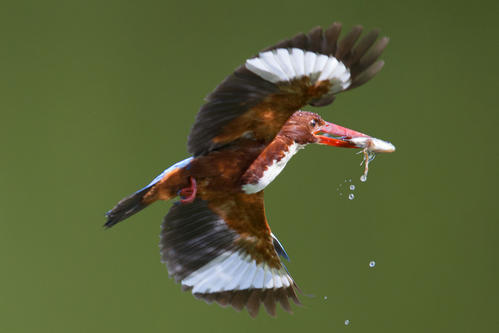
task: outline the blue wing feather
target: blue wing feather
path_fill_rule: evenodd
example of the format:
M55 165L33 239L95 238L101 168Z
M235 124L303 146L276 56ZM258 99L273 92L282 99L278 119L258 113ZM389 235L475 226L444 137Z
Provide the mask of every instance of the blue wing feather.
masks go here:
M141 191L154 185L158 182L167 174L177 168L182 168L188 165L193 159L193 157L189 157L189 158L183 160L173 165L166 169L160 174L152 180L149 184L137 191L136 192L136 193Z
M272 232L271 235L273 239L273 244L276 251L278 255L279 255L288 261L290 261L290 259L287 253L282 245L275 235Z
M105 227L109 228L121 221L135 214L145 208L148 205L142 202L143 196L149 191L151 187L160 181L166 175L176 169L185 167L189 165L193 158L190 157L173 165L165 170L159 175L152 180L148 185L135 192L127 197L123 199L112 209L106 213L107 218L107 222L105 223Z

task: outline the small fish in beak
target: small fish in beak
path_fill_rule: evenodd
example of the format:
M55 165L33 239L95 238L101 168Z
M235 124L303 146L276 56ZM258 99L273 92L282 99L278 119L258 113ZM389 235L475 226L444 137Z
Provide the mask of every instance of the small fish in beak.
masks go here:
M377 153L390 153L395 151L395 146L389 142L376 138L367 135L326 121L325 124L314 133L318 139L318 143L333 146L351 148L367 149L369 151Z
M364 164L364 172L360 179L364 183L367 179L369 164L375 157L376 153L391 153L396 150L395 146L389 142L376 138L367 135L329 122L324 122L326 123L313 133L318 139L317 143L331 146L362 149L364 157L362 164Z

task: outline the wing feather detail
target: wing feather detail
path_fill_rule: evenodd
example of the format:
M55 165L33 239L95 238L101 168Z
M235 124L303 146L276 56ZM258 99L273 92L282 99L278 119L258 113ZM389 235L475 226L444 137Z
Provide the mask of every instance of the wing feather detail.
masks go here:
M360 25L355 27L340 40L341 24L336 22L326 29L316 27L307 34L300 33L260 52L257 56L249 59L231 75L226 78L206 99L206 103L200 109L188 139L188 150L196 157L230 144L243 137L251 138L265 143L272 139L290 115L307 104L318 106L324 106L333 102L337 93L359 86L367 82L379 72L383 66L383 62L378 59L388 42L386 36L378 40L379 30L374 30L361 37L363 29Z
M162 228L160 247L162 259L166 264L170 275L181 284L183 290L190 290L194 296L210 303L214 301L223 306L232 305L237 311L246 307L250 316L257 316L261 302L271 315L275 315L275 304L280 303L286 311L291 312L288 297L300 304L296 294L297 286L277 256L283 253L283 248L267 226L263 210L263 195L252 195L247 207L242 210L230 203L230 199L216 201L215 206L230 207L221 209L230 211L221 215L214 207L214 203L197 198L193 203L175 204L165 218ZM251 218L260 218L265 220L251 223L246 215L234 221L234 215L246 211L256 212Z

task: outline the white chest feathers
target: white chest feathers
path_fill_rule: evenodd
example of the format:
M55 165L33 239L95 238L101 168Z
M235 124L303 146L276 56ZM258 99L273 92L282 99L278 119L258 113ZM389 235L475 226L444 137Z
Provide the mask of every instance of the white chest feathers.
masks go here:
M257 183L249 184L243 184L242 189L245 193L250 194L259 192L267 186L279 175L293 155L294 155L301 149L305 146L293 142L288 148L288 150L280 160L274 160L268 165L266 171L265 169L262 176Z

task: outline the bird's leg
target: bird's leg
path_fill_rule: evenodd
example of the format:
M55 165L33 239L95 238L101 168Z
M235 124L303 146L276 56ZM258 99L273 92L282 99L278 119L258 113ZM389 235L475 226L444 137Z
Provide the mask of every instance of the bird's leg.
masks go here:
M195 179L191 175L190 180L190 186L182 189L179 192L181 199L180 201L183 203L192 203L194 200L196 196L197 192L197 184Z

